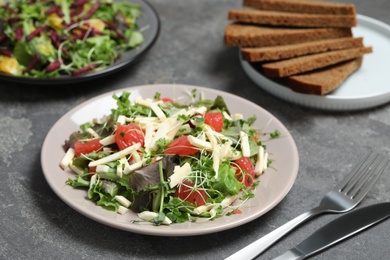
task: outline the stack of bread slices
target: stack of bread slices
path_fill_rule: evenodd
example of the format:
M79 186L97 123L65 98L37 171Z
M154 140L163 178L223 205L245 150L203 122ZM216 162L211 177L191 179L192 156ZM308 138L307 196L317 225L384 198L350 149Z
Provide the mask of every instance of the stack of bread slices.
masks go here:
M240 47L242 58L256 66L260 67L264 75L271 78L277 78L294 91L307 94L324 95L329 93L337 88L353 73L360 68L364 54L372 53L372 48L364 46L362 37L354 38L351 28L357 26L356 11L354 5L315 0L243 0L243 9L229 10L228 19L234 21L225 28L225 45Z

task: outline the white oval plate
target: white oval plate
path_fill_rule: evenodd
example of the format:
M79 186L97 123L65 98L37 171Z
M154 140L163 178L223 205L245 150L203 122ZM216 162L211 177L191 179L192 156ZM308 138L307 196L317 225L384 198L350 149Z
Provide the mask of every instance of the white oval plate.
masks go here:
M266 213L279 203L287 194L291 188L297 176L299 162L297 148L294 141L289 132L279 120L259 106L244 99L225 92L202 87L183 85L145 85L113 91L96 97L79 105L60 118L49 131L44 141L41 153L41 163L44 175L49 185L61 200L80 213L98 222L120 229L137 233L161 236L191 236L217 232L233 228L253 220ZM74 174L69 171L64 171L58 166L65 153L62 146L71 133L79 130L79 125L97 118L110 114L110 109L116 107L115 100L111 97L115 92L118 96L125 90L131 92L131 99L139 96L153 98L155 93L160 92L162 97L188 97L188 91L195 89L202 91L208 99L213 99L219 95L223 97L231 113L242 113L246 118L255 114L257 118L255 126L263 129L263 131L272 132L279 129L283 137L267 142L267 149L270 154L270 159L274 160L271 167L260 178L260 184L255 193L255 198L248 201L242 208L242 214L236 214L219 218L212 221L201 221L192 223L174 224L167 226L155 226L149 223L137 224L130 222L139 218L132 212L122 215L112 211L105 210L86 199L86 191L76 189L64 184L68 178L73 178Z
M364 37L364 45L373 47L373 53L365 55L361 68L353 74L335 91L325 96L317 96L295 92L288 88L273 81L262 74L249 63L240 58L242 67L249 77L261 88L273 95L287 101L300 105L317 109L339 111L349 111L369 108L381 105L390 101L390 90L388 82L388 69L390 66L390 26L384 23L369 17L361 15L357 15L358 26L352 30L354 37Z

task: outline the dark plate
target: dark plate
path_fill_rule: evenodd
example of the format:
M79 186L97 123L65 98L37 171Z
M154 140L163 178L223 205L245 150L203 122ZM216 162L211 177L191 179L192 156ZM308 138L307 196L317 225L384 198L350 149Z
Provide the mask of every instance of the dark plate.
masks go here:
M56 78L34 78L15 76L8 75L0 72L0 80L10 81L23 84L44 85L52 84L52 85L76 83L91 80L112 74L129 66L137 60L141 58L154 44L159 34L160 28L160 22L158 14L151 4L143 0L129 0L130 2L141 5L143 13L138 20L138 24L139 28L148 28L142 32L145 40L139 47L122 53L121 57L112 65L103 70L78 76L64 76Z

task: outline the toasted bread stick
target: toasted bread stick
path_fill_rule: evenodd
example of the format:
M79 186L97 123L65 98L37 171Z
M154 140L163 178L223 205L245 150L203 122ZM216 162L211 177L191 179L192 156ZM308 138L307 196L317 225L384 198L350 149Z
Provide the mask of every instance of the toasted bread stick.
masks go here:
M237 24L231 24L225 27L225 45L228 46L251 47L260 47L282 45L288 43L292 44L325 39L330 39L344 37L352 37L352 32L350 28L325 28L303 29L297 29L277 28L257 26Z
M344 15L322 14L307 14L295 13L272 11L267 11L251 9L231 9L228 14L228 19L237 22L248 23L253 24L266 25L290 27L321 28L346 28L355 27L357 24L356 15Z
M362 61L362 57L355 59L342 63L323 69L294 76L287 77L286 85L294 91L306 94L323 95L327 94L338 88L350 75L360 68Z
M252 7L257 9L266 10L278 11L300 13L323 14L350 14L355 15L356 13L355 6L352 4L337 3L331 2L319 1L297 0L243 0L243 5L245 6Z
M365 54L373 52L371 47L362 47L360 48L353 48L322 53L309 55L290 59L286 60L268 63L262 65L263 70L266 75L270 77L284 77L306 72L332 65L345 61L360 57Z
M294 44L280 45L282 46L251 48L242 48L241 51L242 58L250 62L273 61L286 59L311 54L324 52L328 51L344 49L358 47L363 47L363 37L356 38L344 37L346 38L330 39L322 40L302 43Z

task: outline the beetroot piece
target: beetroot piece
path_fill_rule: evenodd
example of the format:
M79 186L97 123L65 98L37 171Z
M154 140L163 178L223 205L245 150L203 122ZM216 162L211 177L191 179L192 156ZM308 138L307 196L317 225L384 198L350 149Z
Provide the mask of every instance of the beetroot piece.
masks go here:
M21 41L23 37L23 30L21 26L17 28L16 27L15 34L15 40L17 41Z
M122 33L115 29L114 31L117 35L117 36L125 41L127 41L127 39Z
M117 29L117 25L111 22L104 20L103 21L111 30L115 32L117 36L125 41L127 41L127 38Z
M6 20L9 25L13 24L14 23L22 21L23 20L19 17L11 17L13 18L9 18Z
M0 43L4 41L7 37L5 34L1 34L3 35L0 35Z
M117 25L111 22L105 20L101 20L111 29L116 30L117 26Z
M88 19L95 13L98 8L99 8L100 4L101 3L97 2L96 3L92 5L92 6L88 11L84 18L84 19Z
M48 65L46 68L46 72L51 72L57 69L61 66L61 61L58 59Z
M60 35L56 32L54 30L50 30L49 32L50 38L54 46L58 49L60 49L61 44L60 41ZM62 46L61 50L64 54L66 57L70 57L70 55L67 50L63 47Z
M46 29L46 26L41 26L43 27L39 27L37 28L32 32L28 35L26 36L26 40L29 41L35 37L39 34L44 30Z
M5 56L12 57L13 55L13 54L10 50L4 49L0 49L0 53Z
M45 15L49 15L53 13L57 13L60 8L59 6L52 6L52 7L45 11Z
M84 67L77 70L72 73L73 76L77 76L84 73L91 71L97 67L99 65L95 64L91 64L89 65Z
M39 54L36 53L33 57L26 69L25 72L27 72L27 73L31 71L36 65L38 62L40 58Z
M91 1L89 0L75 0L72 4L72 6L79 7L77 6L82 6L87 3Z

